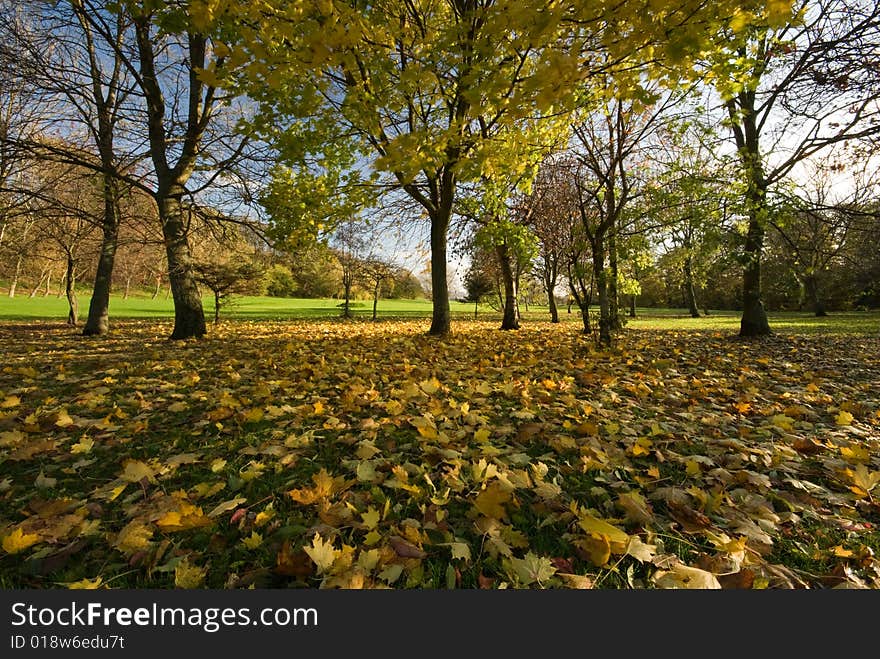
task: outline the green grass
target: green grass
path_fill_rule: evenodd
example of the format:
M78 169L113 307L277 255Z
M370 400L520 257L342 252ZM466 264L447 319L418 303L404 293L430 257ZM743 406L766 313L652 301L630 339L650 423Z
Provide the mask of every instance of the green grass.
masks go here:
M341 315L341 301L333 299L278 298L262 296L234 298L222 311L221 317L227 319L268 320L333 318ZM837 312L821 319L804 312L769 312L771 328L777 333L820 333L877 334L880 330L880 311L866 312ZM710 315L695 319L690 317L685 309L666 309L638 308L636 318L627 318L627 326L633 329L687 331L712 331L735 333L739 331L740 313L736 311L711 311ZM66 320L68 309L66 298L19 295L13 299L0 295L0 320ZM163 294L154 299L147 295L133 295L126 299L119 295L112 295L110 306L111 318L173 318L173 300ZM433 305L430 300L398 300L379 300L378 313L379 318L429 318ZM541 322L549 319L547 306L531 305L527 310L521 309L524 322ZM473 317L473 304L452 301L450 305L453 318L461 320ZM372 300L355 300L350 308L356 318L370 318L372 314ZM500 320L502 315L487 305L480 305L478 315L481 320ZM563 306L559 311L560 321L580 325L580 317L576 310L569 314ZM80 295L80 316L83 320L88 314L88 291ZM204 299L205 314L213 317L213 298L207 295Z
M341 315L341 301L334 299L277 298L263 296L235 297L221 312L221 317L228 318L256 319L329 318ZM69 311L66 298L19 295L12 299L0 295L0 319L17 320L65 320ZM163 294L154 299L149 296L133 295L126 299L119 295L112 295L110 305L111 318L170 318L174 315L172 299ZM431 300L380 300L377 309L378 315L382 317L429 317L432 309ZM372 300L357 300L352 302L351 311L357 317L372 317ZM473 306L453 301L450 308L454 316L473 314ZM88 293L81 293L79 300L81 318L85 318L88 312L89 298ZM214 308L213 296L204 296L203 301L206 315L213 315Z

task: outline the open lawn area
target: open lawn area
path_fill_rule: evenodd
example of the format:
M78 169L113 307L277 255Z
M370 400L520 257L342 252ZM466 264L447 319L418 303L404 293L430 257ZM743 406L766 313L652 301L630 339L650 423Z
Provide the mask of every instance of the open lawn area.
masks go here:
M0 588L124 587L134 588L359 587L426 588L880 588L880 315L843 314L815 320L800 313L770 317L776 334L763 340L739 340L736 313L691 320L673 312L634 319L612 349L601 351L573 320L556 325L531 319L518 332L500 332L495 319L474 322L458 315L449 338L427 337L429 318L343 321L336 319L256 320L270 303L241 301L205 339L170 342L170 318L119 319L126 315L153 315L150 299L111 303L112 334L85 339L63 324L64 308L48 322L20 301L0 301L0 473Z

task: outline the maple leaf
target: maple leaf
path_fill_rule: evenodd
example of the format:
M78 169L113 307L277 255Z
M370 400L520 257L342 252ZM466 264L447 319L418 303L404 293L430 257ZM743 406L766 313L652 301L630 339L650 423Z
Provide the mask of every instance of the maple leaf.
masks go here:
M94 579L83 578L81 581L71 582L65 584L68 589L75 590L93 590L101 588L103 581L103 577L99 576Z
M529 551L522 559L512 557L506 561L510 573L517 581L523 585L537 584L541 585L555 574L557 569L549 558L536 555Z
M325 541L319 534L315 534L311 546L307 546L303 548L315 564L318 570L319 574L329 572L336 560L340 556L340 551L334 548L332 540Z
M164 514L155 521L156 526L161 530L165 532L177 532L211 525L212 521L209 517L204 515L202 508L184 501L182 501L178 510L171 510Z
M35 533L25 533L20 527L15 529L10 533L3 537L2 542L2 546L5 551L10 554L15 554L21 552L39 542L41 539L39 535Z
M845 472L852 482L850 489L858 498L864 498L869 496L871 492L880 482L880 470L874 471L869 471L866 465L860 463L853 469L846 469Z
M263 538L261 534L256 531L253 531L250 536L247 537L242 540L242 544L249 550L254 550L261 546L263 542Z
M512 490L499 481L494 481L484 488L475 499L474 504L475 508L482 514L488 517L502 519L506 517L507 513L504 504L508 503L512 497Z
M146 548L151 545L151 540L154 530L139 520L132 520L118 533L112 545L125 554L133 554Z
M207 574L207 569L190 563L186 558L175 566L174 573L174 579L175 587L183 589L194 589L200 587L203 583Z
M151 483L156 483L155 472L150 466L143 462L138 460L125 460L123 470L120 476L121 479L130 483L138 483L145 479Z
M652 579L657 587L669 589L721 589L721 586L714 574L700 569L687 566L679 563L673 566L671 570L660 570L653 575Z

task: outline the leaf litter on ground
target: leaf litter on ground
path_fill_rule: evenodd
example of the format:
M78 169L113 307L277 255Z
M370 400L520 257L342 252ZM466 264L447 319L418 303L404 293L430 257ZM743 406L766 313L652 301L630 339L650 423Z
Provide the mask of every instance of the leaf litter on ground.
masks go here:
M530 323L518 332L500 332L493 323L463 322L444 340L426 336L424 322L311 322L228 322L200 341L170 342L162 323L120 322L109 337L86 339L61 328L0 327L4 358L0 374L0 576L4 587L242 588L246 587L371 588L880 588L880 396L878 339L860 335L785 335L749 342L716 332L626 331L612 349L601 350L569 324Z

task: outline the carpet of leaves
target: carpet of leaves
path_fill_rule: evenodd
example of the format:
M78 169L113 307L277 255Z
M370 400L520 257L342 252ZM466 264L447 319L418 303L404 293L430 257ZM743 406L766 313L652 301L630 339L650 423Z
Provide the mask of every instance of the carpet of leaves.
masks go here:
M0 587L11 588L288 588L880 588L880 343L875 336L793 335L750 341L712 332L626 331L613 349L600 350L571 325L529 324L519 332L501 332L494 323L463 322L443 341L426 335L426 322L242 322L222 324L201 341L169 342L167 323L120 321L109 338L83 338L68 328L36 324L0 325Z

